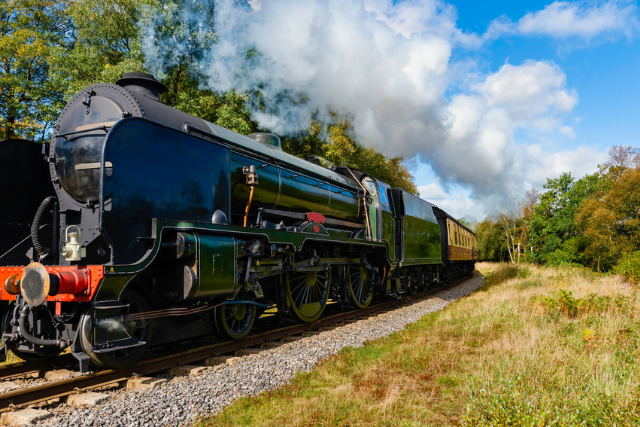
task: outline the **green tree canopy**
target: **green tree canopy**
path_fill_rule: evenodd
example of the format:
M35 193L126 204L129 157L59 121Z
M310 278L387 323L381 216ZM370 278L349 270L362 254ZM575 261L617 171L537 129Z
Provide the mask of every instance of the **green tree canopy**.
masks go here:
M371 148L366 148L356 142L351 133L351 124L346 119L333 115L334 121L328 125L328 131L323 133L323 125L315 120L307 131L290 138L283 138L283 150L302 158L306 158L310 156L318 156L334 165L341 165L357 169L369 174L387 183L393 187L401 188L417 196L418 192L413 182L413 178L403 158L401 157L388 158Z
M505 240L503 237L503 231L500 222L487 217L476 225L475 231L478 241L478 259L481 261L503 261L509 259L508 251Z
M69 0L3 0L0 4L0 139L16 137L38 140L44 140L51 125L55 120L63 104L63 90L49 78L51 52L64 44L72 23L66 13Z
M598 191L601 181L599 174L588 175L576 181L569 173L563 173L560 177L553 179L548 179L544 187L547 191L540 195L540 200L533 210L528 225L529 245L533 247L533 258L539 262L550 262L554 263L567 262L584 263L583 252L586 243L577 226L575 218L577 210L585 199Z
M158 7L160 1L152 0L76 0L69 3L66 11L73 24L65 45L56 47L51 56L52 74L55 84L64 89L65 97L70 97L82 88L94 83L105 82L113 83L125 72L144 71L145 60L141 47L138 26L142 6Z
M588 242L586 246L585 255L590 266L598 270L603 269L607 270L614 266L624 255L640 249L640 153L631 147L616 147L611 148L609 162L602 167L600 173L603 185L595 192L587 198L577 212L576 219Z

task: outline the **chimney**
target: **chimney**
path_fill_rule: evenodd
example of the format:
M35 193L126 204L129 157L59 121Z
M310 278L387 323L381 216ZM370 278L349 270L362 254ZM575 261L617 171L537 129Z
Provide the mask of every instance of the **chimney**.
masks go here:
M124 88L128 91L137 94L159 101L159 95L167 90L166 86L156 80L153 75L140 72L124 73L121 78L115 82L116 84Z

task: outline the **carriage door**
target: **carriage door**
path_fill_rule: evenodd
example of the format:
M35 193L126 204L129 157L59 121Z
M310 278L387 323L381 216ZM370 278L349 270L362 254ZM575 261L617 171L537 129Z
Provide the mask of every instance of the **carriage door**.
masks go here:
M374 180L368 176L362 177L362 184L366 189L371 203L367 208L368 210L369 222L371 229L371 240L380 240L381 236L380 232L381 228L380 202L376 184Z

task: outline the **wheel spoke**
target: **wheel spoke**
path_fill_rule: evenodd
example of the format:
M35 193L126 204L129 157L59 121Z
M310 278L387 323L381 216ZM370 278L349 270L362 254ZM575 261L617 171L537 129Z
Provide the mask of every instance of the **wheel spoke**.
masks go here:
M307 286L309 287L305 288L304 301L304 303L305 305L309 303L309 301L311 290L311 286Z
M361 255L353 255L352 258L360 257L361 261L359 264L350 264L348 268L348 273L351 296L354 302L361 308L365 307L370 301L373 290L372 282L370 279L370 275L372 268L365 258Z
M306 282L302 282L294 288L291 292L292 294L296 294L298 290L302 288L304 286L308 284Z
M297 307L301 307L304 300L305 294L305 293L308 289L308 286L305 286L305 287L301 289L299 293L295 296L295 303Z

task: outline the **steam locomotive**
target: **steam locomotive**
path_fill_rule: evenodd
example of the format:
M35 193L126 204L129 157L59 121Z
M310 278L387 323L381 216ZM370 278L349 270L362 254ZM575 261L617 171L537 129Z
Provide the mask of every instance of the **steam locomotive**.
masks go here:
M243 136L165 105L158 99L165 87L150 74L128 73L114 84L94 84L78 92L67 104L56 123L49 145L17 140L1 141L0 178L0 305L3 355L9 350L26 360L54 357L69 347L84 372L90 363L114 369L137 362L148 347L215 333L227 339L241 339L249 333L258 317L268 308L286 321L313 322L321 316L330 299L346 308L367 307L375 296L397 297L471 273L477 258L476 237L471 231L438 207L358 170L345 167L326 168L283 152L277 136L260 132Z

